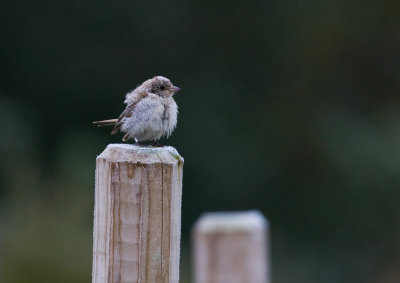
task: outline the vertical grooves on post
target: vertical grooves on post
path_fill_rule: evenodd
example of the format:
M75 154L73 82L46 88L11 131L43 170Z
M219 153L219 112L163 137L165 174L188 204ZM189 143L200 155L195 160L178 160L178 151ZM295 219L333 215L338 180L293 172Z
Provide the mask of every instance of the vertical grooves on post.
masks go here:
M163 180L164 174L164 166L160 158L161 166L161 246L160 244L161 250L161 259L160 261L161 265L160 269L161 268L160 278L162 281L163 277L163 258L162 254L163 250L164 224L164 178Z
M118 190L118 208L117 212L118 222L117 232L118 236L117 241L118 239L118 260L119 258L118 264L119 270L117 280L118 281L115 282L120 283L121 279L122 259L121 246L122 242L121 235L121 199L122 201L121 194L121 188L119 185ZM121 171L119 171L118 178L118 184L121 185ZM123 162L123 166L126 166L128 169L128 164L124 163Z
M110 185L109 187L110 191L107 195L107 197L110 196L110 218L111 222L109 223L114 223L113 219L115 214L114 210L115 188L114 189L115 181L115 168L116 164L115 163L111 163L110 165L111 169L110 175L111 175L110 181ZM109 271L108 278L109 282L113 282L114 264L114 254L115 252L113 240L114 229L114 225L111 224L110 226L105 226L109 228L109 237L108 241L109 245L109 251L111 262L111 267L109 264Z
M164 261L163 254L163 249L164 229L164 165L162 160L158 154L159 153L156 153L161 165L161 235L160 254L160 270L159 279L163 282L164 282L163 279L163 259ZM165 282L168 283L168 281Z
M151 253L149 252L150 246L150 242L149 231L151 222L150 219L151 198L150 195L150 185L151 183L149 179L149 174L147 170L146 172L146 176L147 182L146 186L147 198L147 216L146 214L147 220L147 234L145 235L146 239L146 263L145 261L146 269L147 271L151 271L150 270L149 266L151 266L151 259L148 255ZM149 276L148 272L145 272L145 275L144 282L147 282L147 279ZM149 166L149 170L151 170L151 166Z
M147 274L146 272L148 264L148 259L147 255L148 251L148 226L149 225L145 226L141 224L147 221L148 223L149 209L149 193L148 189L149 187L148 176L149 166L146 164L142 164L136 163L136 166L140 166L144 170L141 170L142 173L140 185L140 190L142 194L140 202L141 207L140 212L141 210L141 215L139 225L140 225L139 240L140 249L139 266L139 283L145 283L147 278Z
M109 165L108 172L108 185L105 191L106 199L106 211L105 224L106 230L105 245L106 249L110 255L110 251L109 226L110 228L109 221L109 207L110 203L109 196L111 191L112 181L112 164L107 164ZM110 281L109 274L110 260L108 257L105 261L107 274L106 277L108 281Z

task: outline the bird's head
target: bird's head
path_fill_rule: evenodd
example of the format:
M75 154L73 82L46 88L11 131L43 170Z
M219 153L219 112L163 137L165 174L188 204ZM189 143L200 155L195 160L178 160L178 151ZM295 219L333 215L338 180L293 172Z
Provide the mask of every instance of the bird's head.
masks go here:
M173 85L170 80L162 76L156 76L144 82L142 85L147 91L153 93L162 97L172 97L174 93L179 92L180 88Z

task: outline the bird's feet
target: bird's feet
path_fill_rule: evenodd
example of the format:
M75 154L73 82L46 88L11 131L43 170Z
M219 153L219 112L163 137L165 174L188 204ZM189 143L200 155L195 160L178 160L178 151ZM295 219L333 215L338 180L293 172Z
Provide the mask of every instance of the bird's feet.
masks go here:
M136 141L134 144L134 145L144 147L160 147L164 146L162 145L157 141L152 141L152 142L148 144L144 142Z
M157 147L162 147L162 145L157 141L153 141L151 144L152 146Z

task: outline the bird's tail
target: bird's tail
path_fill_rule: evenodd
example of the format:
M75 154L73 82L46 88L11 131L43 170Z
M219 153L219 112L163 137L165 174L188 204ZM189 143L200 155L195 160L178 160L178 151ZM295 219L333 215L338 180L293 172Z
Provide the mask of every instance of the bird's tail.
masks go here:
M107 126L111 126L115 125L118 121L118 119L107 119L109 120L104 120L91 122L96 125L97 125L97 127Z

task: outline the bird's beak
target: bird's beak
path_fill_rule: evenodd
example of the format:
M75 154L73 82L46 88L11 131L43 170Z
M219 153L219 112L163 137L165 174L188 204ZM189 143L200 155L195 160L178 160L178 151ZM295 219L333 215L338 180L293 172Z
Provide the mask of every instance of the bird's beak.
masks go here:
M175 93L181 90L179 87L175 86L173 86L173 92Z

